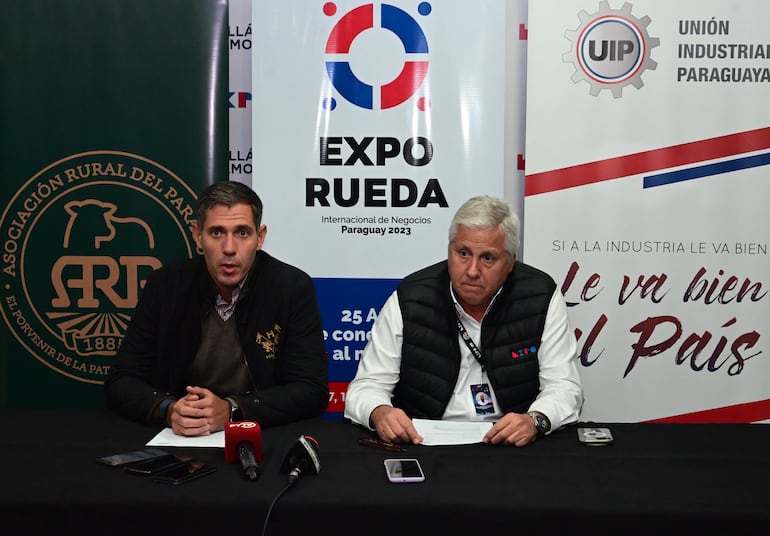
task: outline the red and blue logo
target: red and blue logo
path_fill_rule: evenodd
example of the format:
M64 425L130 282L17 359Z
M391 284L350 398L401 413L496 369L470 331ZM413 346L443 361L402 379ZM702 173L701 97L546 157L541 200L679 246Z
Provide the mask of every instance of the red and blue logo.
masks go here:
M404 103L420 89L427 74L429 63L427 57L429 49L425 33L419 24L410 14L395 6L383 3L376 8L374 3L367 3L354 8L342 15L330 32L326 45L326 70L334 88L340 96L352 104L365 109L389 109ZM403 47L406 58L398 75L393 79L376 87L363 81L355 74L350 61L351 48L355 40L367 30L388 30L397 37ZM420 16L427 16L432 12L432 5L428 2L421 2L416 9ZM326 2L323 7L324 15L333 16L338 12L334 2ZM324 100L324 107L332 111L336 106L336 99L328 98ZM423 110L429 107L427 99L421 98L416 105Z

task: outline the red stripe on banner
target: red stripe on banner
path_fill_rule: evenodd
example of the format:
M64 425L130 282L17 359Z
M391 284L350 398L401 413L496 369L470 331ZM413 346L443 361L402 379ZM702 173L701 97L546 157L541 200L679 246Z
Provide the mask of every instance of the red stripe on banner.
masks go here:
M740 404L679 415L646 421L644 422L653 423L695 423L699 424L708 423L748 423L761 421L770 419L770 399L748 403Z
M770 148L770 127L717 137L628 155L529 175L525 175L525 196L541 194L639 174L684 165Z
M345 406L345 398L349 382L328 382L329 394L329 401L326 412L344 412Z

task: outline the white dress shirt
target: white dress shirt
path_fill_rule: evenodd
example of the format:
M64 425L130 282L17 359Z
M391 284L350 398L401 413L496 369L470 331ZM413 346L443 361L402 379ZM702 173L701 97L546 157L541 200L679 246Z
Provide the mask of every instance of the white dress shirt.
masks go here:
M550 301L539 351L539 371L540 391L528 411L538 411L547 416L551 423L552 431L564 425L577 421L583 401L583 393L577 367L577 342L569 323L566 304L557 288ZM403 338L403 322L396 290L386 301L372 329L371 337L362 355L355 377L349 384L346 398L345 417L368 428L370 414L379 405L391 405L391 398L400 375L401 349ZM479 420L498 420L502 415L486 373L458 334L461 357L460 371L454 391L442 418L448 420L468 421ZM487 382L495 405L494 413L477 416L469 386ZM481 324L464 311L452 292L452 297L463 324L474 343L480 347Z

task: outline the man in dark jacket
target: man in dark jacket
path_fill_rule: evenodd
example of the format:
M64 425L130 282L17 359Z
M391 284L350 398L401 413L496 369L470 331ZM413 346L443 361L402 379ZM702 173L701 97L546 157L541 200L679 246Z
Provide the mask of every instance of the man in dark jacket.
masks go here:
M412 422L412 418L495 422L482 440L489 443L523 446L564 425L576 421L584 398L576 364L576 338L570 326L565 302L554 280L544 272L515 260L519 244L519 220L506 201L487 196L471 198L459 208L449 228L448 259L408 275L384 304L358 366L358 372L347 390L345 416L376 431L383 440L418 443L423 440Z
M265 427L320 415L328 404L327 361L323 343L321 318L312 281L307 274L270 256L261 249L268 229L261 223L262 201L248 186L235 182L222 182L209 186L200 196L192 235L203 255L158 269L148 279L104 387L108 405L114 411L133 420L169 425L176 434L191 436L205 435L222 429L229 420L255 420Z

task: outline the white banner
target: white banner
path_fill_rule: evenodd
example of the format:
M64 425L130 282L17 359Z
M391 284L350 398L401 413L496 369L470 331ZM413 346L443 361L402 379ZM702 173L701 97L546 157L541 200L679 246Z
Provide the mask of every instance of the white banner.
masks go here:
M252 168L251 139L251 98L251 65L252 49L251 0L228 0L229 26L228 30L229 66L229 180L251 184Z
M471 2L462 1L318 2L275 0L252 4L253 30L253 185L265 202L265 219L269 224L266 249L278 257L303 268L316 278L396 278L446 257L447 227L456 208L470 196L483 193L504 195L505 2L495 1Z
M770 40L762 23L768 14L767 2L710 0L603 2L592 0L541 0L530 5L529 26L525 261L561 278L572 321L578 331L586 399L583 420L609 421L675 420L686 421L760 421L770 418L770 365L767 348L770 302L767 296L770 180L770 108L764 105L770 92Z

